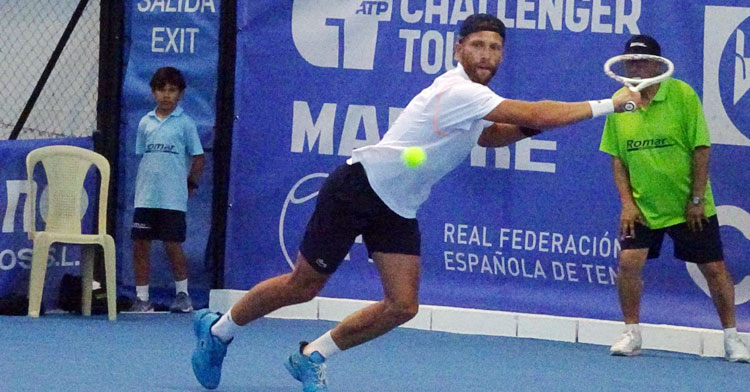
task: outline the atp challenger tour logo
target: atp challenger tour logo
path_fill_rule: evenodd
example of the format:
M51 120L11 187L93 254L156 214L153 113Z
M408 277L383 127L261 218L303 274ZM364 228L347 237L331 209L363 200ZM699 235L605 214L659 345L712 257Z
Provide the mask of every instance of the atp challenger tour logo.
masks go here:
M310 64L321 67L372 70L378 34L379 22L391 20L392 8L392 0L367 1L357 0L329 1L309 0L295 0L292 9L292 37L299 54Z
M474 13L487 13L498 16L508 28L557 32L617 34L640 34L638 24L642 9L641 0L594 1L588 0L548 0L542 1L520 0L404 0L397 2L390 0L295 0L292 7L292 38L297 51L310 64L318 67L372 70L379 36L387 36L378 29L398 27L396 39L393 30L389 31L385 42L381 43L381 50L397 56L400 51L403 61L403 72L408 73L420 70L428 75L455 68L453 52L456 25Z
M750 7L731 7L707 6L705 11L704 70L703 99L705 112L713 143L746 146L750 146L750 64Z

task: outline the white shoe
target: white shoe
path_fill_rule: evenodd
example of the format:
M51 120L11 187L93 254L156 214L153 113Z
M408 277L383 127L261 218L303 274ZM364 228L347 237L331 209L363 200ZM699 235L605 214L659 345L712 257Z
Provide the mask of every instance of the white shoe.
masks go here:
M630 331L625 331L620 337L610 348L610 354L620 356L633 356L642 354L641 353L642 340L640 332Z
M727 361L734 362L750 362L750 352L739 336L738 334L733 334L725 337L724 341L725 357Z

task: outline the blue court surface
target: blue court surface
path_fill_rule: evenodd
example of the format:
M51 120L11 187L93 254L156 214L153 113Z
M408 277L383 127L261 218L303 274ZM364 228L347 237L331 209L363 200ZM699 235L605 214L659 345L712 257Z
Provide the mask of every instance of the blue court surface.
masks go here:
M329 364L330 391L546 391L742 391L750 388L750 365L729 363L721 359L647 350L640 358L609 357L607 347L526 339L463 335L400 328L374 341L332 357ZM189 359L195 342L192 332L191 315L153 314L120 314L117 322L111 323L102 316L47 315L39 319L0 316L0 391L204 391L194 378ZM274 392L301 391L301 386L287 374L282 364L302 339L312 340L333 326L333 322L269 319L262 319L244 328L229 347L219 391L244 392Z

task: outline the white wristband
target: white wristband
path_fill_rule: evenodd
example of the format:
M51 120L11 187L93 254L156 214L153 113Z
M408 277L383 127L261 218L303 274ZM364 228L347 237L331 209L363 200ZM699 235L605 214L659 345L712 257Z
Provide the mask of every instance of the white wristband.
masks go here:
M613 113L615 112L614 104L612 99L604 99L606 100L588 101L592 111L592 118Z

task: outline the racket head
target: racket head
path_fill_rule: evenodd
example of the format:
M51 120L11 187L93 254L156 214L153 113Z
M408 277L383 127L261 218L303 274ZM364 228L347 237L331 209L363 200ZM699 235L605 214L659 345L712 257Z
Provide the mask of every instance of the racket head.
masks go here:
M635 91L640 91L649 86L663 81L670 77L674 71L674 64L668 59L661 56L645 54L625 54L612 57L605 62L604 67L605 74Z

